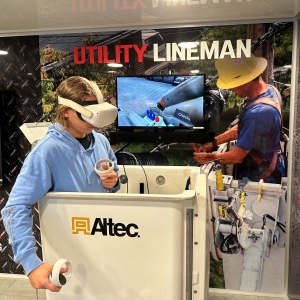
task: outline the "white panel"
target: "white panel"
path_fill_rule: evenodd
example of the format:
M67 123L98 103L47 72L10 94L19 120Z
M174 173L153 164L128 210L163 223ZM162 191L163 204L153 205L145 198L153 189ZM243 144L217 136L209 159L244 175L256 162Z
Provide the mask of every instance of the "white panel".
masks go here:
M139 194L131 201L120 201L108 200L100 196L96 199L84 196L80 199L51 199L51 194L41 204L41 226L44 260L49 263L53 263L60 258L64 257L72 263L73 273L72 277L66 286L58 294L47 292L47 300L62 299L104 299L108 300L127 299L159 299L164 294L164 299L181 300L182 290L181 282L182 278L182 230L183 214L181 202L161 202L139 201ZM72 235L72 217L88 217L92 222L97 218L111 218L113 223L122 223L126 225L132 223L138 225L138 230L132 228L131 233L138 231L138 237L119 236L103 236L101 232L95 232L95 235L86 235L81 232Z
M154 194L123 193L109 194L81 193L49 193L39 201L40 221L44 261L53 264L60 258L65 258L72 263L72 277L59 293L46 292L47 300L80 300L84 299L125 300L193 300L206 300L208 292L209 264L209 243L207 239L206 192L206 175L199 175L199 167L167 167L163 170L153 166L145 166L144 171L138 166L126 166L126 173L129 179L129 184L138 185L143 176L147 176L150 191ZM186 208L192 208L197 216L192 216L193 227L195 231L190 233L194 240L193 245L194 259L190 258L193 262L193 284L192 289L197 292L191 298L187 298L186 287L186 234ZM96 231L92 229L96 218L101 218L101 222L108 221L106 236L97 221ZM116 223L120 223L117 228L130 225L130 235L137 235L131 238L123 229L115 233ZM186 178L191 176L191 185L195 186L195 190L185 190ZM157 184L156 179L157 175L165 176L165 185ZM176 182L182 182L181 193L174 194ZM134 178L140 171L143 175L138 180ZM162 187L166 188L165 193Z

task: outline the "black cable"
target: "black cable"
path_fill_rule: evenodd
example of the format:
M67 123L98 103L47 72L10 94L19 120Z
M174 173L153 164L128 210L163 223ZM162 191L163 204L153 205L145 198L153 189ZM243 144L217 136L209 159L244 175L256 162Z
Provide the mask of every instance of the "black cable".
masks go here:
M277 23L271 24L274 26L270 26L270 28L265 34L260 37L255 41L254 42L251 48L252 51L256 50L259 46L263 44L265 41L281 31L289 27L294 23L291 22L280 22L282 23Z
M150 194L148 181L147 176L147 175L142 164L138 160L134 154L130 152L121 152L119 153L124 153L129 155L129 156L133 157L136 163L136 165L140 165L144 173L145 178L147 187L148 194Z
M131 144L129 143L120 144L120 143L117 137L118 143L119 144L121 145L119 146L120 147L113 152L116 154L120 152L128 146Z
M150 194L149 190L148 179L147 180L147 175L142 164L140 164L143 170L145 176L147 188L148 194Z
M231 233L225 237L220 246L220 251L225 254L233 254L237 253L238 250L240 246L237 239L236 235L235 235L232 233Z
M186 182L185 190L189 190L190 188L191 181L191 177L189 176Z
M264 214L263 217L263 224L262 229L265 229L266 223L266 218L270 218L269 219L275 222L275 218L268 214ZM285 233L286 225L280 222L277 222L277 226Z

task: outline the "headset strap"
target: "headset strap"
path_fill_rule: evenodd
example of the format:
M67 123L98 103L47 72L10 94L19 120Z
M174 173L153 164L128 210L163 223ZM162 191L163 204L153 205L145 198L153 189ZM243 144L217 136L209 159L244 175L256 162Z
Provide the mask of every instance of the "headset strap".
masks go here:
M75 110L83 115L88 118L91 118L93 114L93 113L79 104L71 100L58 96L58 103L64 105L65 105ZM96 83L87 79L83 77L80 77L89 84L93 91L99 104L103 103L104 101L103 96L99 88Z
M58 96L58 103L69 107L80 113L86 117L89 118L91 118L93 114L92 112L79 104L71 100Z
M103 96L97 84L93 81L91 81L83 77L80 77L88 83L93 90L97 99L97 100L99 104L104 102Z

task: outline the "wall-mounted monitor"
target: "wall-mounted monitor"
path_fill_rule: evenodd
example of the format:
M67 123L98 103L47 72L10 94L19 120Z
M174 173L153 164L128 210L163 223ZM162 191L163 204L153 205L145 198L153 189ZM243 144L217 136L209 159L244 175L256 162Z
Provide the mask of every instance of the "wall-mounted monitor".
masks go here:
M205 114L204 110L205 106L205 74L197 74L195 75L162 75L116 76L116 90L118 111L117 122L117 127L119 131L125 131L129 129L157 129L161 128L178 129L205 129Z

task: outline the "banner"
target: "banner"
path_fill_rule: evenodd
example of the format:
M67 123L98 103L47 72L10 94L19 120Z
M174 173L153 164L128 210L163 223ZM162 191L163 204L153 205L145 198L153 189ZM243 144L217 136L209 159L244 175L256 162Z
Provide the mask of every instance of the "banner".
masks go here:
M228 151L237 146L255 144L256 149L265 149L265 157L246 156L242 164L226 163L223 170L223 175L233 176L236 181L246 175L254 182L258 183L264 171L269 171L274 152L278 150L274 140L280 140L281 150L274 160L276 167L265 182L275 185L271 197L259 203L253 200L242 216L244 222L256 229L271 226L272 232L262 243L263 238L252 232L242 238L256 242L258 253L246 257L245 246L241 251L241 241L217 230L214 222L210 222L211 230L219 240L219 244L212 244L210 288L218 288L280 294L284 292L285 246L286 201L285 188L287 180L286 169L287 164L286 139L289 133L291 72L293 28L292 23L265 23L225 26L194 27L130 30L40 36L40 53L42 65L41 73L42 79L44 120L48 121L53 118L53 109L56 97L55 91L62 80L75 74L97 82L107 102L118 105L121 96L116 87L116 76L142 77L154 83L148 91L145 85L133 80L128 82L124 91L141 97L147 92L147 100L137 100L133 104L138 107L134 112L134 119L145 120L143 112L156 105L156 117L165 116L170 109L158 96L151 98L155 86L169 87L162 92L163 96L168 94L174 87L177 95L183 91L183 86L194 74L205 74L204 116L206 123L206 131L213 132L217 137L238 125L240 130L237 141L228 144ZM256 120L263 125L254 130L255 136L249 134L250 128L242 128L243 117L256 118L256 109L246 106L244 99L252 100L252 90L247 89L247 83L258 80L264 88L258 93L265 96L259 98L276 98L280 109L270 108L271 104L259 103L266 109L273 110L275 129L263 127L267 120L260 118ZM202 147L199 142L194 149L189 145L171 146L176 152L168 152L169 144L159 148L168 159L170 165L186 165L193 160L194 151ZM232 216L225 215L223 203L216 197L212 201L216 209L214 215L230 220ZM260 264L259 275L254 279L243 271L254 261ZM176 119L176 114L190 120L184 113L184 106L181 102L175 104L171 114ZM156 149L152 144L144 143L133 151L146 153ZM74 13L82 9L79 1L72 1ZM157 6L151 8L152 11L161 7L163 1L152 1ZM102 130L104 134L117 129L114 125ZM195 111L199 102L193 102L194 98L189 100ZM280 169L279 182L276 182L276 168ZM97 1L103 11L106 1ZM246 72L243 64L246 57L249 62ZM136 1L136 6L142 6L142 1ZM264 138L266 130L270 130L269 136ZM249 153L250 149L245 146L242 150ZM129 116L127 121L131 124L133 117ZM231 59L227 65L222 65L227 59ZM151 108L146 117L151 118ZM275 127L276 122L283 126ZM258 217L252 220L251 214ZM204 1L198 3L205 7ZM113 9L121 9L118 5Z

